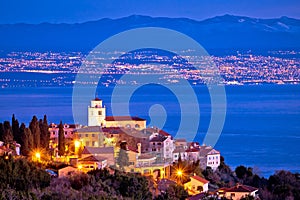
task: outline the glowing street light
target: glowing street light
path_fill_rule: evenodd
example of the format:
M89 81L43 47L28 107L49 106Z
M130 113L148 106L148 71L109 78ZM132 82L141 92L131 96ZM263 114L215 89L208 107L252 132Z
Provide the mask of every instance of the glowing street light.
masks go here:
M178 169L176 172L176 177L177 175L179 182L178 180L179 184L181 184L182 180L182 176L184 176L184 173L182 169Z
M38 162L39 161L40 162L41 155L40 152L36 152L35 155L35 156Z
M79 150L81 146L81 141L77 140L76 139L74 143L75 149L75 155L78 155Z
M177 172L177 176L181 177L183 174L182 170L178 170Z
M81 146L81 142L77 140L76 139L74 143L75 147L75 148L79 148Z

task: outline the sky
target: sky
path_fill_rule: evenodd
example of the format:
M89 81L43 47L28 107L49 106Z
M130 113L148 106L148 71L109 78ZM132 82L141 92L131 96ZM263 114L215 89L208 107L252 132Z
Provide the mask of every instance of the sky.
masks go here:
M300 0L209 0L123 0L0 0L0 24L27 23L41 23L45 22L54 23L75 23L101 19L102 18L119 18L135 14L140 15L144 15L156 17L160 16L165 17L183 17L197 20L201 20L221 15L228 14L260 18L277 18L282 16L286 16L300 19Z

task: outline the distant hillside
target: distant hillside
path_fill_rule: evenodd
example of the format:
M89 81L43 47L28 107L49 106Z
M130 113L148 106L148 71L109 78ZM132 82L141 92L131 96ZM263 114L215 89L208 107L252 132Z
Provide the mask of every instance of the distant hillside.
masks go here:
M144 27L161 27L173 29L179 31L188 35L196 40L207 49L278 49L287 48L291 49L300 48L300 20L284 17L273 19L257 19L246 17L228 15L220 16L201 21L197 21L185 18L150 17L146 16L133 15L128 17L117 19L104 19L84 23L68 24L56 24L44 23L35 25L31 24L4 24L0 25L0 50L43 50L63 51L67 50L78 51L89 51L102 41L116 33L133 28Z

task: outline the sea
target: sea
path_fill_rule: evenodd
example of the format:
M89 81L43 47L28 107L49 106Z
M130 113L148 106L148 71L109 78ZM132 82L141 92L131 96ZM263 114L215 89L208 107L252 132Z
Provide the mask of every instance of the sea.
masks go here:
M262 85L225 85L226 102L222 106L226 106L225 122L219 138L214 148L220 151L226 162L232 169L240 165L252 167L257 174L267 178L278 170L289 170L293 172L300 172L300 85L285 85L266 84ZM150 123L153 116L160 120L160 113L164 113L163 125L159 122L160 127L175 137L181 120L182 109L188 109L194 106L199 107L200 112L199 128L195 130L186 129L187 135L195 135L193 140L202 144L210 123L212 114L211 101L208 87L204 85L198 86L193 86L194 93L197 97L197 105L193 102L180 102L180 95L189 95L184 88L179 89L179 93L175 94L166 86L148 84L137 88L131 95L128 102L122 100L127 93L113 94L114 87L99 86L94 95L102 99L107 111L107 115L113 115L112 95L120 100L118 107L128 109L131 116L138 116L147 119L149 125L154 126ZM60 123L74 123L72 108L73 87L30 87L10 88L0 88L0 121L10 120L14 113L19 122L24 122L27 126L34 114L40 119L46 114L49 122ZM90 102L84 102L85 108L82 112L83 117L87 117L87 108ZM193 115L198 113L193 109L184 111L192 116L190 120L194 120ZM158 113L152 108L158 108ZM130 90L130 86L124 86Z

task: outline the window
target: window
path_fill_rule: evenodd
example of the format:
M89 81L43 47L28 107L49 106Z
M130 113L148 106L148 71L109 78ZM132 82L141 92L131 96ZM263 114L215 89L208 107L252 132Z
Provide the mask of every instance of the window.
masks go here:
M102 111L98 111L98 115L102 115Z
M140 128L140 125L139 124L135 124L135 128Z
M92 134L92 137L95 137L95 134Z
M86 146L89 146L89 141L86 141Z
M92 145L93 146L95 146L95 142L93 140Z
M153 142L153 145L155 145L155 142Z
M199 192L203 191L203 187L201 186L197 186L197 191L201 191Z
M161 145L160 141L158 144L159 145Z
M88 134L85 134L85 137L88 137Z
M67 131L63 132L66 134L64 135L67 135Z

